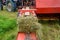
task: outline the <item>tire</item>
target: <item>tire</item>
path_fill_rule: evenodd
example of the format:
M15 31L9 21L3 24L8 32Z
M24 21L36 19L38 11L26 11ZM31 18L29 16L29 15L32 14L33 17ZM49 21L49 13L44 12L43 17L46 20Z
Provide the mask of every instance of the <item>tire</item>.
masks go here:
M7 11L11 12L12 10L12 4L9 2L7 5Z
M16 10L16 3L11 1L7 2L7 10L10 12L15 12Z

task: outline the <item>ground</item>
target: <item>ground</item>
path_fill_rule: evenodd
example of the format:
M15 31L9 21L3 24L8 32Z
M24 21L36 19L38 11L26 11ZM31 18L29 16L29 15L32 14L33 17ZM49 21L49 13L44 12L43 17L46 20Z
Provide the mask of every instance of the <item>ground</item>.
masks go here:
M18 31L17 24L16 25L17 12L10 12L6 11L6 9L2 11L0 11L0 40L16 40L17 35ZM39 21L42 26L41 25L42 29L39 29L37 33L38 33L40 40L60 40L60 29L59 20L51 21L53 22L45 21L39 20L41 21Z
M16 16L17 12L8 12L5 10L2 11L0 11L0 40L15 40L16 38L17 32L18 34L17 29L16 18L17 14Z

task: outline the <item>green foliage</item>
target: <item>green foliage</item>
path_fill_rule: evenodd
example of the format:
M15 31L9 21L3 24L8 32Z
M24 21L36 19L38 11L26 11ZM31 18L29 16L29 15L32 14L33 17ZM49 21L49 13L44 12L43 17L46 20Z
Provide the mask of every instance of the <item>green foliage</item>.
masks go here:
M60 40L60 29L59 20L52 20L44 21L46 20L40 21L39 19L40 23L41 25L42 23L42 28L38 30L38 33L37 31L39 38L38 36L39 40Z
M16 35L11 35L6 39L9 40L16 40Z
M17 33L17 28L16 19L16 15L14 13L5 11L3 12L4 11L0 11L0 40L11 40L15 40ZM11 13L13 14L8 14ZM13 38L14 39L12 39L12 38Z
M16 28L16 20L14 19L8 19L5 17L0 16L0 33L3 32L5 32L10 30L14 28L15 26Z

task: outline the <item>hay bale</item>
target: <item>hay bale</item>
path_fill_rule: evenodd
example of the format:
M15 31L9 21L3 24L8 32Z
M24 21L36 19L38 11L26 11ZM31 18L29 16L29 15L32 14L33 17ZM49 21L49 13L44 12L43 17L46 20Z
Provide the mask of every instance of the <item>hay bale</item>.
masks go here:
M26 17L18 17L18 22L17 20L18 24L20 33L21 32L37 32L35 31L39 28L38 24L39 26L37 17L32 16L28 16Z

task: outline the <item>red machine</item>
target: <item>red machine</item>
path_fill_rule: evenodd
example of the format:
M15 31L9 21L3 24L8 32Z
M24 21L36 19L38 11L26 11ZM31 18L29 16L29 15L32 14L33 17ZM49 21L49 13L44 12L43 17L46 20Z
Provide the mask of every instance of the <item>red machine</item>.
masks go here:
M46 19L52 20L50 19L56 20L54 19L59 19L60 15L59 17L60 13L60 0L35 0L36 2L36 7L35 5L37 17L40 19L43 19L41 18Z
M32 0L30 1L34 4L30 6L32 8L37 10L35 12L38 18L41 18L39 17L43 18L42 17L45 18L49 17L49 19L52 18L52 19L55 18L53 19L59 18L60 12L60 0Z
M19 32L17 36L17 39L15 40L37 40L36 35L37 34L33 33L28 34Z
M60 0L36 0L36 9L37 9L36 13L43 14L49 14L56 13L60 13Z
M60 14L60 0L33 0L34 2L35 5L28 6L32 8L32 9L36 9L35 12L36 13L38 18L42 19L46 19L44 18L49 19L51 20L52 19L53 20L60 17L59 16L58 14ZM19 32L17 36L17 40L25 40L26 34L25 33L21 33ZM36 34L35 33L31 33L30 35L33 40L38 40L36 38ZM22 11L22 13L25 12L32 12L34 10L23 10L19 10L20 14L21 12ZM26 38L26 40L27 40L27 39ZM30 38L30 40L31 40L31 39ZM32 1L32 0L31 0L31 1Z
M49 14L56 13L60 13L60 0L31 0L28 2L24 2L24 0L22 0L22 5L25 6L27 6L25 5L30 3L30 5L31 3L30 8L31 6L36 9L36 13L39 14ZM29 0L27 0L27 1L28 1Z
M19 32L18 32L17 39L15 40L38 40L35 32L34 34L33 32L31 33ZM20 9L18 10L19 14L19 16L23 16L24 14L25 17L30 15L31 13L33 17L34 15L35 17L35 13L36 9L29 9L29 7L24 8L26 9Z

